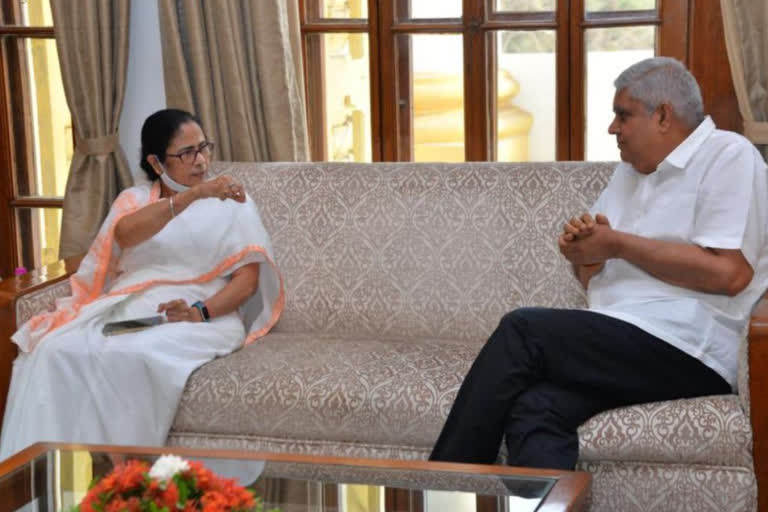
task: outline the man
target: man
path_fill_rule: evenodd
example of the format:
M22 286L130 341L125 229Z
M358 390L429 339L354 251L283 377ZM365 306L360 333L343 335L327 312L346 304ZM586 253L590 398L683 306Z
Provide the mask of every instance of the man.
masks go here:
M752 145L738 134L717 130L709 117L704 117L700 90L694 78L677 60L653 57L629 67L615 80L614 119L608 131L617 138L622 161L591 211L567 221L557 243L588 293L589 310L519 309L506 315L479 354L461 388L430 459L464 462L493 463L504 436L512 465L573 469L578 457L577 427L597 412L632 404L732 392L736 384L738 347L754 305L768 285L768 189L765 163Z

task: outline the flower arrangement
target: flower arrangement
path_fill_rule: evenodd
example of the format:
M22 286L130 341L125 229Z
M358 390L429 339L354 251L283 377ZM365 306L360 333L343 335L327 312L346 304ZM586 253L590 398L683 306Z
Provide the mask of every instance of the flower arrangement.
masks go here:
M119 464L107 475L93 484L75 511L80 512L170 512L174 511L231 512L263 512L263 502L251 490L238 485L234 479L225 479L217 476L198 462L187 461L177 456L166 455L159 458L151 467L146 461L132 460Z

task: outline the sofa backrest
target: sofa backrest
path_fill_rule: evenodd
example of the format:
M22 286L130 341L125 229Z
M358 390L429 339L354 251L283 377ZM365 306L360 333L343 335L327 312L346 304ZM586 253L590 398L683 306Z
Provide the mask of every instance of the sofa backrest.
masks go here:
M215 169L241 180L257 204L272 239L276 261L283 274L286 291L286 308L276 330L339 336L373 335L390 338L427 337L485 340L505 312L520 306L582 307L586 304L583 292L558 250L556 240L565 220L588 209L606 185L615 164L582 162L425 164L419 163L245 163L217 162Z

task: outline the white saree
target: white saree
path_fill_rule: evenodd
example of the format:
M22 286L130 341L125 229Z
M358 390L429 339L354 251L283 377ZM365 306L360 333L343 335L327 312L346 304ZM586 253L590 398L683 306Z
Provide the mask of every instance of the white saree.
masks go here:
M141 445L163 445L171 425L187 378L197 367L260 337L275 324L284 306L282 279L273 261L270 243L255 206L250 198L244 203L214 199L196 200L149 240L122 252L114 241L114 227L121 217L159 199L159 183L129 188L119 195L98 235L71 281L73 295L58 302L56 311L32 318L11 337L22 351L14 362L11 385L0 438L0 461L34 442L49 441ZM259 290L236 312L212 319L210 323L169 322L143 331L105 337L101 330L107 322L155 315L159 303L183 297L189 304L209 298L227 284L233 270L253 262L260 263Z

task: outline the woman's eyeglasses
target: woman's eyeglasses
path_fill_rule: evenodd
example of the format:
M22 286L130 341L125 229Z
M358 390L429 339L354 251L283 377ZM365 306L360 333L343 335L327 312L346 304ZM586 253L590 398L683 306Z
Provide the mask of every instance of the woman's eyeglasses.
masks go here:
M183 164L193 164L196 160L198 153L202 154L206 158L210 158L215 146L213 142L209 141L205 141L195 148L189 148L176 154L166 153L166 156L179 158Z

